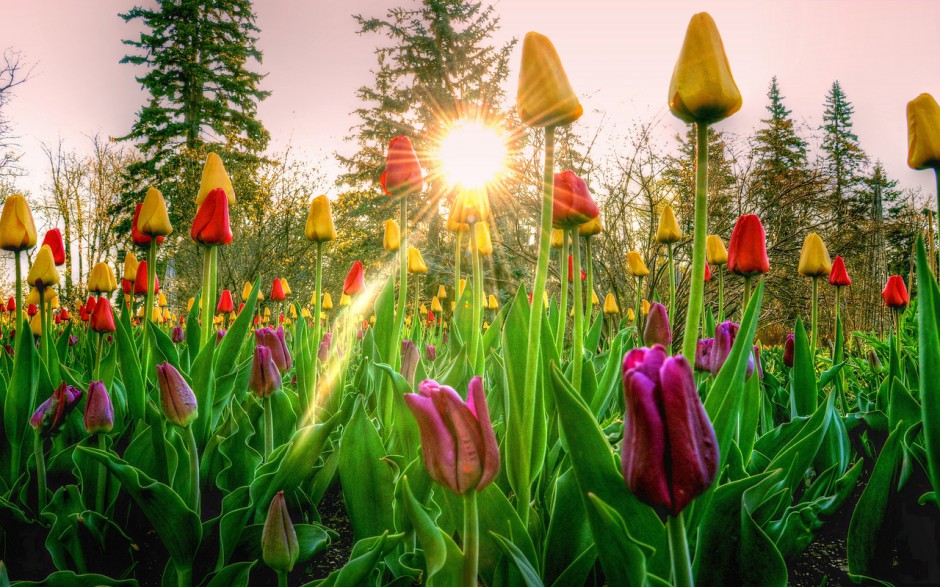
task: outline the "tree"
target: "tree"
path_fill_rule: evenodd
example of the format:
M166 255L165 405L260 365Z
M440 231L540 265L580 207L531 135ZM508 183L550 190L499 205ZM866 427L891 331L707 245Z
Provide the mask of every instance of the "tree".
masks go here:
M13 151L15 140L11 124L5 113L4 108L9 102L12 97L14 89L28 80L32 72L32 68L27 65L20 52L8 47L3 53L0 65L0 177L16 172L15 165L18 158Z
M846 218L846 206L862 179L864 169L867 163L867 158L860 146L857 135L852 131L853 126L852 117L855 108L847 99L838 81L834 81L826 98L823 124L820 128L824 133L821 147L824 153L825 165L829 173L829 182L836 214L836 224L842 226Z
M147 102L140 110L131 131L120 139L134 142L143 155L142 160L129 168L122 205L123 212L133 208L147 185L158 186L171 204L171 218L175 224L190 220L194 213L194 195L206 154L213 150L222 157L231 175L241 201L249 201L258 192L254 176L269 140L269 134L257 117L257 105L271 93L259 88L264 75L249 68L250 62L261 63L262 55L255 45L259 31L250 0L158 0L156 9L135 7L120 16L127 22L140 20L144 28L137 40L124 40L125 44L137 50L120 61L142 67L147 71L136 79L149 94Z

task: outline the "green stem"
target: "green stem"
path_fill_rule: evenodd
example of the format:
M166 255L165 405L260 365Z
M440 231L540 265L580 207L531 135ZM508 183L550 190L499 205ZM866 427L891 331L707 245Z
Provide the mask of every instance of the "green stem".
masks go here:
M413 319L420 322L420 274L416 274L414 280L414 298L413 315ZM417 345L419 341L412 341Z
M277 575L278 587L287 587L288 584L287 579L287 573L278 570Z
M675 316L674 312L675 304L675 278L674 257L673 244L668 242L667 247L668 259L669 281L670 294L669 303L668 317L672 324L675 324ZM668 350L671 355L672 352L672 344L670 343ZM704 296L702 296L702 302L698 305L702 306L704 302ZM700 319L695 322L699 322L701 318Z
M270 455L273 450L273 414L270 397L265 397L263 400L264 424L264 459L266 463L269 459Z
M38 511L40 512L45 508L46 504L47 487L46 478L46 471L43 447L43 440L41 434L37 432L34 435L34 448L36 464L38 488ZM15 476L10 480L15 481Z
M322 295L322 242L317 242L316 265L315 290L316 301L315 306L314 333L313 348L318 350L321 339L321 321L320 317L321 313ZM313 399L314 403L318 397L318 386L319 362L316 358L316 353L314 353L313 382ZM305 414L311 414L312 406L307 404Z
M48 365L48 357L47 353L48 349L48 342L49 334L46 329L45 318L46 314L45 293L45 287L38 287L39 305L41 332L42 336L40 338L40 355L43 361Z
M674 587L694 587L694 582L685 527L682 513L675 517L669 516L667 520L667 529L672 567L673 583Z
M200 317L201 315L201 347L205 346L209 339L209 335L212 329L212 312L210 307L211 303L209 296L209 283L211 268L211 253L214 247L206 246L204 253L203 274ZM256 307L260 309L260 304Z
M741 321L742 321L751 296L751 276L745 276L744 280L743 303L741 309Z
M636 295L635 314L634 323L637 333L637 342L641 346L641 337L639 333L640 330L641 314L642 286L643 276L637 276L637 288Z
M458 230L455 237L456 244L455 245L455 273L454 288L453 292L454 300L459 302L460 294L461 264L461 257L462 231Z
M477 587L478 583L479 524L477 508L477 493L475 489L471 489L463 495L464 511L464 519L462 540L464 560L462 582L462 587Z
M723 265L718 265L717 270L719 281L719 285L718 316L717 320L719 323L724 321L723 320L724 305L723 300Z
M472 302L473 306L471 332L471 363L474 375L484 375L484 369L482 351L480 341L482 325L483 283L482 262L478 247L478 242L475 225L471 225L470 230L473 279Z
M401 196L399 215L400 236L399 247L399 294L397 308L398 333L391 341L392 347L389 351L389 356L394 357L394 366L397 371L401 365L401 354L398 350L400 347L401 333L404 323L406 308L407 286L408 231L407 220L407 194Z
M149 372L150 354L150 337L149 332L153 309L155 293L155 276L156 272L155 261L157 241L157 237L152 237L147 252L147 277L148 281L142 322L143 328L143 334L141 364L145 378Z
M209 331L209 340L211 344L215 344L215 329L213 323L214 314L217 296L217 276L218 254L219 246L211 246L209 256L209 273L206 287L208 287L208 307L206 308Z
M94 374L94 380L100 380L100 364L102 352L103 340L104 336L103 333L96 333L97 338L96 347L96 352Z
M22 278L21 255L22 251L15 251L15 283L16 289L15 293L16 299L16 314L15 312L16 322L14 326L18 334L22 331L23 310L22 287Z
M188 442L189 462L189 471L191 482L190 498L189 503L198 516L200 510L200 474L199 455L194 433L191 426L187 426L185 430Z
M567 321L567 308L568 304L567 300L569 276L567 259L568 255L568 243L569 229L562 229L562 245L559 256L559 265L561 270L560 289L556 335L556 351L559 358L563 356L563 352Z
M811 327L810 352L815 364L815 352L817 343L818 333L818 277L814 276L812 279L812 293L813 297L812 302Z
M96 511L103 516L105 515L105 497L107 485L107 469L104 463L98 463L98 469L96 497ZM106 435L102 434L98 434L98 447L102 452L106 452Z
M593 280L593 275L592 240L592 236L585 236L585 253L587 269L587 288L586 301L585 305L586 309L585 314L590 322L593 316L594 296L595 294ZM598 350L593 348L592 352Z
M580 240L576 228L572 230L573 252L573 268L572 272L573 288L574 323L573 327L572 346L573 361L572 382L576 389L581 390L581 376L583 361L583 347L584 343L583 330L583 320L584 308L580 274L581 269Z
M190 587L192 583L192 567L190 566L184 568L177 566L177 583L178 587Z
M695 210L693 240L692 270L689 300L683 342L683 354L690 363L694 361L704 289L704 274L707 225L707 189L708 185L707 172L708 162L707 123L696 123L696 169Z
M541 306L546 284L550 251L550 237L553 201L555 127L550 126L545 128L545 157L543 173L543 186L539 250L528 329L525 388L521 410L523 423L521 433L526 441L521 446L530 447L534 428L535 411L533 406L536 394L539 366L539 351L543 314ZM531 459L527 454L520 464L522 483L519 487L514 487L517 494L517 508L523 527L528 527L531 490L530 491Z

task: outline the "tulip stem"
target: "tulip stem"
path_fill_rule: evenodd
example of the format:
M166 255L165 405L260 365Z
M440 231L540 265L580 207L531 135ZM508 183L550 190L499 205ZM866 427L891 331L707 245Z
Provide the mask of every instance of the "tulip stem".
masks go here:
M674 312L675 304L675 279L674 258L673 243L667 243L669 282L670 293L669 304L669 309L668 314L669 320L675 323L675 316ZM672 344L671 341L668 350L671 355L672 352ZM702 296L702 302L698 305L702 306L704 302L704 296ZM695 321L697 322L701 320L700 319Z
M637 344L642 347L642 342L639 330L641 311L642 287L643 276L637 276L637 285L635 311L634 324L637 334Z
M145 379L149 373L150 353L150 324L153 312L153 308L155 292L155 277L156 271L155 262L157 241L157 237L151 236L147 254L147 289L142 324L144 328L142 346L141 364Z
M393 341L393 345L400 343L401 335L405 317L407 290L408 240L407 211L407 194L403 194L400 201L399 222L400 227L399 250L400 265L399 286L399 295L397 307L398 335ZM393 366L398 370L401 364L401 354L394 345L390 351L390 356L395 357L395 363Z
M475 224L470 226L470 235L471 243L473 279L472 302L473 306L472 317L473 321L471 329L471 363L474 375L484 375L483 359L480 339L482 326L483 280L481 256L479 251L477 234Z
M585 236L585 253L587 269L587 289L585 305L585 313L589 323L593 316L594 294L593 276L592 239L592 235ZM592 352L596 352L598 349L591 349Z
M95 334L97 337L96 352L94 374L93 380L100 380L100 364L102 351L103 341L104 334L99 332Z
M935 174L937 186L938 222L938 241L940 241L940 167L933 169L935 170ZM931 250L930 259L930 263L931 267L935 267L936 257L934 251Z
M22 278L21 255L22 251L15 251L15 281L16 289L15 293L16 299L16 310L15 314L16 322L14 326L18 334L22 329L23 302L22 297Z
M696 171L695 204L691 285L683 341L683 354L690 363L694 362L700 316L704 291L704 274L707 225L708 151L708 125L699 121L696 125Z
M287 579L287 573L278 570L277 575L278 587L287 587L288 584Z
M265 462L268 462L270 455L273 450L273 413L271 407L271 403L270 396L263 398L264 426L264 458Z
M528 330L525 388L522 398L521 412L523 423L518 433L524 436L517 445L531 450L535 416L534 401L536 396L539 367L538 362L543 316L542 303L547 277L550 252L550 240L554 187L554 158L555 126L547 126L544 131L545 157L542 182L543 187L538 261L531 302ZM523 527L528 527L531 490L531 453L519 459L519 475L512 479L518 486L513 487L517 495L517 508Z
M321 341L321 321L320 317L321 313L322 295L322 242L318 241L317 243L315 283L315 297L314 342L318 349ZM313 397L314 403L319 398L318 387L319 362L314 353L313 384ZM308 404L306 414L309 416L313 407Z
M45 322L46 309L45 306L45 288L41 285L35 289L37 289L39 300L40 326L41 330L40 337L40 355L43 361L48 365L49 361L47 353L48 345L48 339Z
M573 367L572 376L572 382L576 389L581 390L581 376L583 361L583 315L584 311L582 290L580 277L581 273L580 239L577 228L571 230L573 245L573 267L572 271L574 318L572 342Z
M38 489L38 511L42 512L46 505L47 484L46 479L46 471L43 447L43 439L40 433L37 431L34 436L34 448L36 464ZM10 480L15 482L16 474ZM17 457L18 450L14 453ZM17 463L14 460L14 465Z
M479 525L477 507L477 490L472 488L464 494L464 521L462 537L464 561L462 587L477 587L478 581Z
M812 302L811 327L810 353L813 358L813 362L815 365L815 352L817 343L818 331L818 276L814 276L812 279L812 293L813 297Z
M744 280L743 301L741 309L741 320L743 323L743 318L751 296L751 276L745 276Z
M669 516L666 523L670 550L670 557L672 565L673 583L674 587L693 587L694 583L685 526L682 512L675 517Z
M414 320L420 322L420 274L416 274L414 281L414 301L413 312ZM414 341L416 345L420 341Z
M718 312L717 321L719 323L723 322L723 314L724 310L723 297L723 265L718 265L717 267L719 286ZM708 335L707 333L703 333L703 337Z
M192 425L185 427L185 433L188 442L189 462L189 470L191 481L190 503L193 509L198 515L200 511L200 475L199 454Z
M192 570L191 566L187 567L181 567L177 566L177 583L178 587L190 587L192 583Z
M211 264L210 258L213 247L207 245L204 254L204 259L200 314L202 319L201 330L201 347L206 345L209 338L209 334L211 327L211 313L209 309L210 302L209 293L209 283ZM259 304L256 308L261 308Z
M460 294L461 264L461 257L462 231L458 229L455 238L456 243L455 246L455 270L454 293L454 300L459 302Z
M96 499L96 511L103 516L105 515L105 496L107 484L107 469L104 463L98 463L97 489L95 497ZM107 451L106 442L106 438L104 434L98 434L98 448L103 452Z
M564 345L567 317L567 299L569 276L567 259L568 255L568 239L569 231L566 229L562 229L562 244L559 256L559 264L561 271L559 304L558 309L559 315L557 320L556 349L559 359L561 361Z

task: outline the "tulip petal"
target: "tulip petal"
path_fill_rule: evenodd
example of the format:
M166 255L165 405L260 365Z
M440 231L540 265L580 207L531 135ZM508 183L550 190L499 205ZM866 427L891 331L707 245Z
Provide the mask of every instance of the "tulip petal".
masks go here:
M457 392L448 386L440 386L438 392L432 395L436 408L441 414L443 420L454 438L456 451L456 465L455 470L457 485L457 493L462 494L478 485L482 476L482 457L479 450L482 445L482 436L476 417L469 409Z
M438 411L433 400L425 390L421 389L420 394L404 394L403 398L417 421L421 439L422 455L429 473L433 480L457 492L456 459L456 449L453 438Z
M499 448L488 411L482 378L478 376L469 381L467 408L476 416L483 441L483 473L476 490L481 490L496 478L499 472L500 460Z
M623 474L629 488L643 502L664 509L669 509L672 502L669 490L666 468L666 442L664 424L657 395L657 383L638 370L631 370L625 374L624 385L626 412L621 460Z

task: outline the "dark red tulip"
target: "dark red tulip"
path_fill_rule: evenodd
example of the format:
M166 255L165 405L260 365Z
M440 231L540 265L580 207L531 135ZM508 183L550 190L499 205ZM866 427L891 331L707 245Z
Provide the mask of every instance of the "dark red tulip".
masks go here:
M628 487L640 500L656 509L662 515L677 516L696 497L708 489L717 474L719 454L716 436L697 393L692 368L683 356L668 357L664 348L658 345L651 348L637 348L627 353L623 363L623 375L626 410L622 450L622 469Z
M286 296L280 278L275 278L272 283L272 285L269 297L271 301L282 301L286 300Z
M70 317L68 310L63 306L60 311L58 315L58 319L62 321L67 321L71 318Z
M126 295L131 295L133 292L134 286L133 282L126 279L122 278L121 282L122 292Z
M110 397L102 381L92 381L89 386L84 414L84 426L87 434L107 433L112 430L114 422L114 410Z
M792 368L794 364L795 346L795 335L790 332L785 339L783 355L783 362L786 367Z
M343 290L344 294L351 296L361 291L365 288L364 279L364 270L361 261L357 260L352 265L344 281Z
M147 293L148 283L148 266L147 261L139 261L136 277L133 283L133 291L135 295L144 295ZM159 293L160 287L158 278L155 273L154 278L154 294Z
M161 393L161 407L167 421L180 427L186 427L198 417L198 403L191 388L176 368L170 362L165 362L156 366L157 372L157 377Z
M714 341L710 352L711 360L710 370L713 375L717 375L720 370L724 365L729 355L740 328L739 324L727 321L716 326ZM750 378L755 368L754 359L753 355L749 357L746 370L746 378Z
M10 312L15 312L16 310L16 304L15 297L11 296L8 300L6 306L6 310Z
M109 299L105 297L101 297L96 301L94 309L90 316L90 326L93 331L101 333L111 333L115 332L114 316L111 307Z
M89 296L84 307L85 312L91 314L94 310L96 303L96 298L93 296Z
M770 269L766 249L766 234L759 218L755 215L742 215L737 221L732 233L728 249L728 268L731 272L744 276L767 273Z
M249 382L249 386L256 396L260 398L268 397L280 388L282 381L280 372L277 366L273 361L271 349L266 346L259 344L255 348Z
M142 206L142 203L138 203L136 206L132 221L132 240L135 245L140 246L149 246L153 237L152 237L139 231L138 226L138 222ZM160 244L163 242L165 237L161 235L157 237L157 243Z
M219 301L216 310L217 313L230 313L234 311L234 302L230 290L226 289L221 292Z
M882 296L885 303L890 308L902 310L906 308L910 301L909 295L902 277L898 275L893 275L889 277L885 287L882 292Z
M832 269L829 276L829 283L834 286L838 287L849 286L853 283L847 272L845 265L844 260L841 256L838 256L833 260Z
M175 344L179 344L185 340L185 335L184 331L182 327L178 325L173 328L171 332L171 341Z
M287 371L292 366L292 358L287 346L283 326L279 326L276 330L271 327L260 328L255 331L256 344L268 347L271 351L273 361L277 365L281 372Z
M599 216L599 210L592 197L585 181L570 170L554 174L554 190L552 214L552 223L555 228L572 228L577 227Z
M27 308L27 315L31 317L38 313L38 309L36 305L34 304L29 304Z
M231 243L233 238L230 225L229 210L229 203L224 189L217 188L210 191L200 206L196 214L191 231L192 240L207 245L227 245Z
M653 302L647 315L647 319L643 335L643 341L645 345L651 346L658 344L668 347L672 341L672 334L667 309L661 303Z
M68 385L63 381L50 397L39 406L29 420L31 426L44 437L52 436L58 433L70 412L77 406L83 394L81 390L75 387Z
M66 253L61 232L58 228L54 228L46 232L42 245L48 245L52 252L55 265L59 266L64 265L66 258Z
M407 136L402 135L392 139L389 145L385 170L381 174L380 182L384 192L389 195L405 195L412 193L420 192L423 188L424 181L421 166L410 140Z

